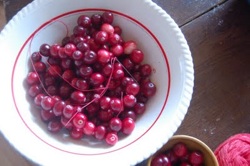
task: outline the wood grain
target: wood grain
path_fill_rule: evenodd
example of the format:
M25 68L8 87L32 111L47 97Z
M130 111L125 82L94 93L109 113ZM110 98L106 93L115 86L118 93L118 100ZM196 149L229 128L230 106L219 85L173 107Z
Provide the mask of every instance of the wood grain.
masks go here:
M233 0L228 2L205 14L181 28L186 37L193 55L195 70L195 84L193 97L189 111L183 123L176 134L189 134L204 140L213 150L223 141L233 134L245 132L250 132L250 118L249 114L250 100L250 28L250 13L249 8L244 1Z

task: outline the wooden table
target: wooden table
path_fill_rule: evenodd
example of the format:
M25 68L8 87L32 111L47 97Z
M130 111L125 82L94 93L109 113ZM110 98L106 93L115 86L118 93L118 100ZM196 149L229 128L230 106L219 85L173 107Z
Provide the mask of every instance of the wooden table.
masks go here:
M210 0L206 1L200 0L152 0L169 13L179 26L186 37L192 53L194 63L195 77L195 83L193 97L189 110L182 124L175 134L187 134L198 138L205 142L213 151L221 143L231 136L240 133L250 133L250 5L247 5L247 0ZM29 166L34 165L14 150L2 136L0 136L0 165L7 166ZM0 8L1 26L5 24L5 15L8 22L21 8L32 0L5 0ZM145 165L146 161L137 165L140 166Z

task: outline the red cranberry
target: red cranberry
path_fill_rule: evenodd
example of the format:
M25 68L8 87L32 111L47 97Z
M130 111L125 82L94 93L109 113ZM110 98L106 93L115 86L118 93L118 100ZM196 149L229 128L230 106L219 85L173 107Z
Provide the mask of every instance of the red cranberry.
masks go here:
M98 126L97 126L95 130L95 133L94 134L96 139L101 140L105 138L106 132L106 127L102 125Z
M102 19L104 23L112 24L113 23L113 19L114 19L113 13L109 12L104 12L102 15Z
M82 113L77 113L74 117L72 121L74 126L77 128L83 128L87 120L87 117Z
M174 153L177 157L181 157L185 156L188 152L188 150L185 144L181 142L180 142L176 144L175 144L173 148L173 151Z
M91 21L90 17L85 15L80 15L82 16L79 16L77 21L78 25L83 26L81 27L87 28L91 26Z
M193 151L189 156L189 162L194 165L198 165L202 164L204 159L203 158L203 154L201 152L197 151Z
M151 162L151 166L171 166L171 163L166 155L162 154L158 154L160 155L155 156Z
M122 132L127 135L131 134L133 131L135 127L135 123L133 119L131 118L126 118L122 120Z
M95 131L95 124L93 122L87 121L83 129L83 133L86 135L93 135Z
M45 43L46 44L42 44L40 47L40 51L39 49L40 54L46 57L50 56L50 45Z
M107 144L111 145L115 145L118 141L118 137L116 133L112 132L109 133L108 132L105 139Z

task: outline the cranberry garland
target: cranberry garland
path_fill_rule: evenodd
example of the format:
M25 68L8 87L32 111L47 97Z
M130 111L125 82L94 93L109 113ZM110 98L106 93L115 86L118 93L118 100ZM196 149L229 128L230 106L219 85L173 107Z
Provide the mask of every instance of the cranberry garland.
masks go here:
M61 131L62 128L66 128L72 138L76 139L80 139L85 135L92 136L98 140L105 140L107 144L112 145L116 144L119 135L130 135L134 129L137 116L141 115L145 112L147 100L156 93L156 86L149 78L152 72L152 67L148 64L141 64L144 58L144 54L133 40L128 41L124 41L121 35L123 30L118 26L113 26L113 14L110 12L104 12L101 14L94 14L90 16L84 15L79 16L77 20L77 25L74 27L72 35L67 36L63 39L61 44L54 44L50 45L45 43L41 45L39 51L32 53L30 59L30 70L26 79L28 86L27 92L36 106L40 109L40 114L42 119L48 126L48 130L55 133Z

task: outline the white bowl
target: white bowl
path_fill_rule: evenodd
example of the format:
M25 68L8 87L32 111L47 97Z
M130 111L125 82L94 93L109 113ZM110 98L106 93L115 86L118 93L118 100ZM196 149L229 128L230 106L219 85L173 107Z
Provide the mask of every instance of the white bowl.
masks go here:
M180 125L188 109L192 95L194 75L192 59L190 51L186 41L180 30L172 18L162 9L150 0L136 0L132 1L122 0L118 1L114 0L93 0L89 1L85 0L62 0L58 1L52 0L35 0L19 12L7 25L1 33L0 40L0 49L2 53L0 57L1 75L2 79L0 89L0 100L2 106L0 120L0 127L1 131L8 141L22 154L34 162L43 165L75 165L79 164L90 165L134 165L142 161L151 155L165 143L166 143ZM145 52L145 63L151 64L154 68L154 72L151 78L157 87L157 94L148 102L146 113L136 121L136 127L133 133L127 137L121 140L114 146L105 146L88 140L74 141L63 134L53 135L47 132L43 123L36 113L32 112L29 104L26 98L26 91L23 85L23 82L28 72L27 64L29 54L34 51L38 50L39 46L43 43L53 44L61 40L66 31L65 24L71 32L74 25L75 27L77 17L83 13L88 15L102 12L107 10L112 11L115 17L115 24L119 24L122 27L125 40L132 39L136 41L141 49Z

